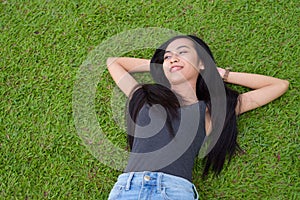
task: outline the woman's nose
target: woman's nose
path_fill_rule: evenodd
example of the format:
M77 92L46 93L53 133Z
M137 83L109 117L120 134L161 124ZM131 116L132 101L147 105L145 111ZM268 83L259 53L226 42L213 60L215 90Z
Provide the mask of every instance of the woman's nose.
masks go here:
M179 61L179 59L177 55L175 54L173 54L170 60L171 65L172 64Z

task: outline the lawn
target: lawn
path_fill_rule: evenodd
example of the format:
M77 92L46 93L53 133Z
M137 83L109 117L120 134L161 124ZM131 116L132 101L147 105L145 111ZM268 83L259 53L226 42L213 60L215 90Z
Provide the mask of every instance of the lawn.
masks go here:
M268 75L288 80L290 84L289 90L280 98L267 105L242 115L239 120L239 142L244 151L242 155L237 155L218 177L209 176L206 181L200 178L203 167L200 160L194 170L194 182L200 194L200 199L300 199L299 97L300 83L300 51L299 42L300 2L296 0L236 0L232 1L220 0L151 1L137 0L122 1L118 0L86 0L82 1L76 0L34 0L30 1L12 0L0 0L0 112L0 199L106 199L117 177L121 173L109 159L105 160L108 156L97 150L106 148L105 144L98 143L93 146L93 142L83 135L82 126L91 123L96 131L102 130L110 141L121 149L126 149L126 140L123 122L123 106L126 98L119 93L105 67L104 59L108 51L117 56L130 56L150 58L156 44L151 43L150 47L116 51L118 42L114 41L112 46L105 42L118 35L136 30L147 30L151 27L162 28L188 34L194 34L202 38L209 44L220 67L231 67L233 71L240 71ZM78 91L91 98L85 103L92 106L93 110L82 110L89 115L86 119L79 118L77 103ZM88 74L82 73L93 57L98 56L98 68L94 69L97 63L93 64ZM85 80L90 88L83 91L78 90L78 86L85 85ZM242 92L248 89L231 86ZM86 81L84 74L94 78ZM147 79L147 75L140 75L141 80ZM94 134L95 142L100 135ZM156 38L149 34L149 38Z

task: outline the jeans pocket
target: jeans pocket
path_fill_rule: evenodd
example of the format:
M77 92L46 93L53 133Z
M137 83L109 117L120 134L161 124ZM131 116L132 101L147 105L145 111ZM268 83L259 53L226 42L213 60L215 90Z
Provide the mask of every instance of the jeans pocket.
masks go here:
M124 186L119 185L115 185L111 191L109 195L108 200L117 200L117 199L120 195L123 190L124 190Z
M187 190L186 188L181 188L163 187L161 193L164 200L194 200L195 198L194 192L191 188L191 190Z

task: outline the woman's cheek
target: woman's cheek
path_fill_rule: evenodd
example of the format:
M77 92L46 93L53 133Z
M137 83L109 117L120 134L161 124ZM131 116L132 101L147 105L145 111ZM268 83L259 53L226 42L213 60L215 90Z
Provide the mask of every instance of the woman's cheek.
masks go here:
M169 74L169 67L165 66L163 66L163 71L166 76Z

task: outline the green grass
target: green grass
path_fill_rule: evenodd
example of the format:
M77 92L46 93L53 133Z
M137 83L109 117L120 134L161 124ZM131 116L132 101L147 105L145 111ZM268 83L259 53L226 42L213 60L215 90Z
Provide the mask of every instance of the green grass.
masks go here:
M200 179L202 165L196 166L194 172L194 181L202 199L300 199L299 102L300 78L299 57L300 53L299 42L300 3L296 0L228 1L223 0L207 1L188 0L184 1L146 1L138 0L120 1L73 0L69 1L45 0L22 1L2 0L0 4L0 112L0 199L107 199L110 190L120 172L103 164L90 153L78 135L75 127L72 104L73 89L79 67L87 58L89 53L105 40L121 32L137 28L162 27L189 34L196 34L202 38L210 45L219 66L231 66L233 70L270 75L290 81L290 88L284 96L265 106L240 116L239 127L240 132L239 141L246 153L235 157L218 178L210 177L204 181ZM116 125L112 118L114 111L111 107L114 84L106 71L97 87L95 102L95 113L102 129L106 131L113 142L123 148L125 144L124 130ZM129 51L129 55L149 58L152 51L148 50ZM246 89L237 87L241 92Z

